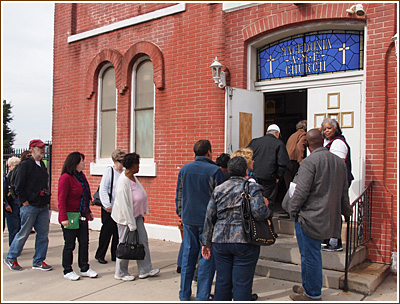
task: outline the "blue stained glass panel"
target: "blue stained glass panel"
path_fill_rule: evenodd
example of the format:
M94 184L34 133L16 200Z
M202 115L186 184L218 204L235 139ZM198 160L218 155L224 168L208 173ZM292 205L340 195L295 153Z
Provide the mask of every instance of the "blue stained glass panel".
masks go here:
M363 59L363 31L331 31L312 32L286 38L267 45L257 50L258 56L258 81L289 77L296 77L317 74L338 72L363 69L362 59Z

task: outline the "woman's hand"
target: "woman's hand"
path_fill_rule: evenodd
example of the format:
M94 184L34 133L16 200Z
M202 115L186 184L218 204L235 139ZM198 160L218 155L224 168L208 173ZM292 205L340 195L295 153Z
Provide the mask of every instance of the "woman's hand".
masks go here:
M69 220L65 220L60 223L65 227L71 226L70 225Z
M112 211L112 207L109 207L105 209L106 212L111 213Z
M211 249L204 246L202 248L202 256L207 260L209 260L211 256Z
M88 221L93 221L94 219L94 217L92 213L90 213L88 217Z
M269 206L269 202L267 198L265 197L263 197L265 205L268 207Z

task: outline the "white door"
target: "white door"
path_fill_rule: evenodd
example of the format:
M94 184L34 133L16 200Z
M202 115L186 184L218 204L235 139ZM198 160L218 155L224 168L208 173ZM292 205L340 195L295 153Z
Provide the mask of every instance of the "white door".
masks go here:
M264 108L264 102L263 93L230 87L226 87L225 90L225 131L225 151L230 154L240 148L247 146L250 142L252 138L260 137L263 136L265 119Z
M307 116L308 122L308 129L314 128L319 128L324 117L334 118L339 122L343 134L351 149L352 173L355 179L353 181L349 191L350 203L359 196L363 190L364 185L363 168L363 161L362 146L364 143L362 139L364 135L361 119L361 110L362 96L361 83L355 83L353 84L332 85L323 87L308 89L308 112Z

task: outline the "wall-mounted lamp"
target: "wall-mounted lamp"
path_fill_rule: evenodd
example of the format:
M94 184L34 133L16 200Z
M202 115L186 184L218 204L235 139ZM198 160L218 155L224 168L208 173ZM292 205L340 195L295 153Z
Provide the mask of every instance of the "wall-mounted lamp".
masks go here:
M218 84L218 87L222 89L225 88L226 84L226 73L223 71L222 70L223 65L218 61L217 56L214 61L211 65L210 68L212 68L212 70L213 78L216 84Z
M398 34L396 33L392 38L393 42L394 40L395 46L395 53L397 57L398 49L398 45L397 38Z
M359 16L364 16L365 14L365 10L364 12L363 5L361 4L356 4L358 5L353 5L348 9L346 9L346 13L347 11L349 14L353 14L355 13Z

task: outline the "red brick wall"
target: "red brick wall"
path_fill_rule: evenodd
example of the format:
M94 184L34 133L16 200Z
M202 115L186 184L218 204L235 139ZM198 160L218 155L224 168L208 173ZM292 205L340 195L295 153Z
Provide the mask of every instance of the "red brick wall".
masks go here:
M53 125L53 193L57 193L57 183L62 164L68 153L78 150L86 155L88 165L95 160L97 85L97 74L104 59L116 62L118 95L117 134L117 147L128 151L130 146L130 110L131 91L129 79L134 59L132 50L145 41L144 52L151 57L159 72L155 78L156 86L155 125L155 161L157 165L157 178L140 178L149 196L150 213L145 222L175 226L177 221L174 202L177 173L182 165L193 160L192 146L198 139L207 138L213 144L214 159L224 151L224 91L217 88L212 79L210 65L216 55L230 70L232 87L246 88L247 43L275 30L317 21L358 19L367 24L365 36L367 41L366 88L366 183L375 179L373 214L374 218L373 231L375 239L369 244L369 258L376 261L390 262L390 251L396 251L397 231L396 161L397 121L397 60L392 49L392 37L395 32L395 3L365 3L364 7L365 17L352 16L344 11L351 5L347 3L312 3L296 5L289 3L267 3L229 13L222 12L221 4L187 3L185 12L129 27L68 44L67 39L71 33L77 33L99 27L168 6L173 4L151 3L132 4L124 3L57 3L55 13ZM93 192L97 189L101 177L90 176L88 167L86 171ZM57 210L56 195L52 199L52 209ZM157 49L163 58L157 58ZM158 85L161 78L163 83Z

